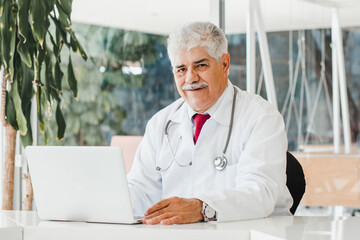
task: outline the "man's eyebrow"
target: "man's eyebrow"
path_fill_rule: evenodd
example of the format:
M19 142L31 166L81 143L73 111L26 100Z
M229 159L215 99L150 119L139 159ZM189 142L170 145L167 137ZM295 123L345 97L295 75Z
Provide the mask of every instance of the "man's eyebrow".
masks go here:
M176 66L175 67L176 69L181 68L185 66L184 64Z
M193 63L198 64L205 61L210 61L206 58L202 58L204 59L201 59L197 61L196 61Z
M202 58L202 59L195 61L194 64L198 64L203 62L206 61L210 61L206 58ZM183 64L181 65L175 66L176 69L181 68L186 66Z

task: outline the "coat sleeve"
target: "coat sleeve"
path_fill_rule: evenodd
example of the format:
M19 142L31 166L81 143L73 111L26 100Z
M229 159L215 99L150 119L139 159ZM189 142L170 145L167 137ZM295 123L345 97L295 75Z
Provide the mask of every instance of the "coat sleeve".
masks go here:
M273 111L262 114L247 125L245 129L246 135L243 149L236 167L235 188L208 192L201 194L198 198L208 204L217 211L217 215L218 221L232 221L267 217L274 212L275 208L285 209L285 212L290 213L286 208L292 203L286 185L286 161L287 139L283 119L281 115L277 111ZM234 134L240 134L238 131ZM276 206L277 204L283 206Z
M128 181L129 189L132 201L133 209L134 214L139 215L143 215L146 210L161 199L161 175L156 169L156 141L155 136L156 122L152 118L147 125L144 137L141 142L136 152L135 157L132 168L127 177Z

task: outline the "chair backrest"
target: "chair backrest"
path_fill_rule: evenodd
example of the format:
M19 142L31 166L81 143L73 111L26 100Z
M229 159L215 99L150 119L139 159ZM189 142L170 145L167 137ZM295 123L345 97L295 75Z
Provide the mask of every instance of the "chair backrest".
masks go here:
M127 174L130 170L135 156L136 150L141 140L142 140L143 136L113 136L111 140L110 146L117 146L121 148L123 152L124 161Z
M304 173L301 165L295 157L289 152L287 152L287 164L286 168L287 180L286 184L288 188L293 199L293 204L289 211L293 214L294 214L305 192L305 189L306 185Z

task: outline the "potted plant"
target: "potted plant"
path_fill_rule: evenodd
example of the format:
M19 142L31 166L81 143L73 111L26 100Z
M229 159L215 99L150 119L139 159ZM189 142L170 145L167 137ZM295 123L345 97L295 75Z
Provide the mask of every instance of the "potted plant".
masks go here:
M13 201L15 144L17 131L20 132L21 143L25 146L31 145L33 140L30 122L31 100L35 95L39 128L43 132L45 128L45 111L55 111L57 126L57 139L61 140L64 135L66 124L61 110L62 94L61 84L64 74L61 69L61 59L60 54L64 46L76 53L78 50L85 61L87 56L77 39L71 27L72 0L0 0L0 65L3 71L1 101L1 109L0 116L5 129L6 140L5 145L2 209L12 209ZM78 96L77 84L71 60L71 54L69 54L69 61L67 69L67 80L75 98ZM32 195L31 190L31 181L28 181L27 191L25 202L25 210L31 210Z

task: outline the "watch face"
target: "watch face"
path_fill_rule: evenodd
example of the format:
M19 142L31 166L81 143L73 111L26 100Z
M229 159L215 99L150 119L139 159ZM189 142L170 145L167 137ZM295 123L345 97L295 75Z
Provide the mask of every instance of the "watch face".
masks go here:
M216 214L215 210L208 206L206 206L204 210L204 212L205 216L209 219L213 219L215 216L215 212Z

